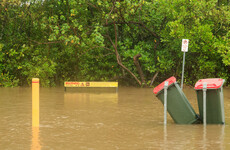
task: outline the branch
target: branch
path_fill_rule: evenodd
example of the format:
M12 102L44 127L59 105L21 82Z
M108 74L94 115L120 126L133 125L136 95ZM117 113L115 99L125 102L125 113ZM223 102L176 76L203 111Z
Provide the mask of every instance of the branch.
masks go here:
M100 56L96 56L93 58L97 58L106 57L106 56L114 54L115 53L107 53L107 54Z
M28 39L33 42L38 44L39 45L45 44L49 44L62 43L64 41L60 41L46 42L42 43L34 40L31 40L29 37Z
M87 4L101 11L101 9L95 5L91 3L86 2L88 3Z
M140 76L142 84L144 84L145 87L146 85L146 83L143 71L142 71L139 61L139 57L141 57L141 54L138 54L133 57L134 63L136 66L138 72Z
M106 47L100 46L95 46L91 48L90 48L83 53L79 55L82 56L83 55L92 49L99 48L103 48L113 52L114 54L114 51ZM111 54L111 53L110 52L110 54Z
M114 25L115 37L115 45L113 42L111 38L109 36L109 39L111 42L115 50L117 62L121 67L131 74L141 87L141 83L139 79L138 81L138 78L134 75L136 74L134 74L126 67L122 64L119 58L120 58L119 54L117 50L117 34L116 25L114 21Z
M116 0L115 2L114 0L113 5L113 6L110 12L109 11L109 16L106 20L106 25L108 22L108 18L109 20L110 16L114 9L115 5Z
M155 75L153 77L151 81L150 85L151 87L154 82L159 72L158 70Z
M143 0L142 0L136 8L135 10L135 14L139 7L141 7L143 4Z
M114 23L117 24L136 24L141 26L146 30L149 32L155 37L159 39L161 38L155 33L148 28L142 23L141 22L129 21L127 22L123 21L125 22L111 22L104 25L104 26L108 26L114 24Z

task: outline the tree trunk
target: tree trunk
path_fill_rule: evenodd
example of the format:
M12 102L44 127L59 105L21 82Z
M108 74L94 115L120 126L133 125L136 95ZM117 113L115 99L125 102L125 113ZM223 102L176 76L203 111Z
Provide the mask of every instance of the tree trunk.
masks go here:
M139 61L139 57L141 57L141 54L138 54L133 57L134 63L140 76L142 85L144 84L145 87L146 85L146 83L143 71L142 71Z
M158 70L155 75L153 77L151 81L150 85L151 87L154 82L159 72Z
M121 61L120 56L117 49L117 31L115 22L114 21L114 26L115 38L115 42L114 44L110 37L109 38L114 48L115 52L118 65L119 65L125 70L129 73L130 73L130 75L134 77L134 78L141 87L141 81L139 80L138 79L135 75L135 74L130 71L127 67L123 65Z

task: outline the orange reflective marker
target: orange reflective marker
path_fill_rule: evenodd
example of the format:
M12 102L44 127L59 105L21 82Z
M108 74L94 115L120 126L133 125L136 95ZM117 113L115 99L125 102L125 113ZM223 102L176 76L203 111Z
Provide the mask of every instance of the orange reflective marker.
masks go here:
M39 127L39 78L33 78L32 81L32 127Z

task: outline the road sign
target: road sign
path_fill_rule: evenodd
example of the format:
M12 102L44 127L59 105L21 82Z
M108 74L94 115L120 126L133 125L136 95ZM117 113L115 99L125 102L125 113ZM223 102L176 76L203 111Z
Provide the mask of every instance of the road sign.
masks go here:
M64 82L64 87L118 87L118 82L85 82L71 81L67 81L69 82Z
M185 52L188 52L188 48L189 40L187 39L182 39L182 46L181 51L184 52L183 56L183 60L182 73L181 85L181 89L183 90L183 86L184 74L185 58Z
M182 39L182 46L181 51L184 52L188 52L188 48L189 40L187 39Z

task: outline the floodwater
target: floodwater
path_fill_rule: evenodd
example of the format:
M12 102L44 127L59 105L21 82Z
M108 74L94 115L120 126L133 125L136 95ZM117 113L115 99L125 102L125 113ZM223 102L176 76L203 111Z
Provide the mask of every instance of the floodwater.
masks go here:
M70 150L74 149L85 150L107 150L120 149L124 150L133 149L137 150L152 149L195 149L193 150L202 149L230 149L230 89L224 88L225 114L226 125L208 125L205 127L202 125L176 125L168 114L168 124L165 128L163 124L163 105L154 95L151 88L124 88L119 88L118 92L109 90L88 90L81 91L76 88L68 89L66 93L63 88L40 88L40 128L32 128L32 99L31 88L0 88L0 150L58 150ZM186 86L184 92L195 110L198 114L198 109L195 90Z

